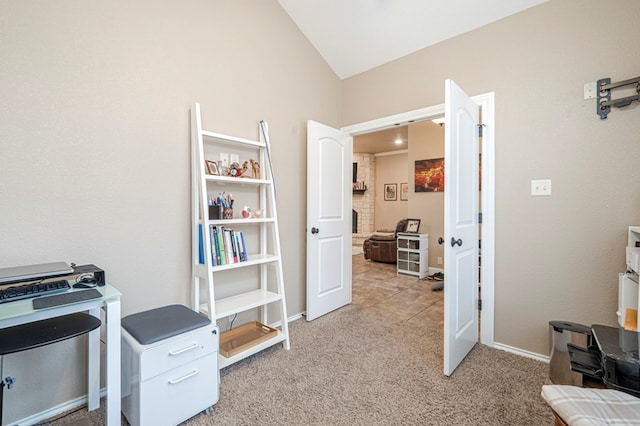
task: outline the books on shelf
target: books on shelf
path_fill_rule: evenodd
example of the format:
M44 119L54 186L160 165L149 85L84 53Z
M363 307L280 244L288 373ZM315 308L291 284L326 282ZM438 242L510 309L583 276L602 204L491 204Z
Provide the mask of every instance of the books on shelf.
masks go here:
M210 235L212 264L216 266L244 262L248 260L248 256L246 248L244 234L242 231L238 231L222 226L211 225L209 228ZM204 258L203 254L204 250L203 244L200 247L201 253L200 258L202 264Z

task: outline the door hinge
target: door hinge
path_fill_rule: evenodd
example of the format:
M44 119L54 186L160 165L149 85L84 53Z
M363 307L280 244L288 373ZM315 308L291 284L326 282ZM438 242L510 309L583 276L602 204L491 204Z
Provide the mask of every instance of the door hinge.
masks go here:
M484 124L478 124L478 135L479 137L483 137L483 128L487 126Z
M482 310L482 300L480 299L478 299L478 310Z
M479 212L478 215L478 223L481 224L482 224L482 212Z

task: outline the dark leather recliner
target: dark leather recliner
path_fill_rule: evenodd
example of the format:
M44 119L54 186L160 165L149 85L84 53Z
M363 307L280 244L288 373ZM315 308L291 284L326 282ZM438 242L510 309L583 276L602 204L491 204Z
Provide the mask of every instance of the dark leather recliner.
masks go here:
M406 231L407 219L403 219L397 223L394 231L394 235L379 235L373 234L363 242L364 258L379 262L388 263L396 263L397 259L397 233Z

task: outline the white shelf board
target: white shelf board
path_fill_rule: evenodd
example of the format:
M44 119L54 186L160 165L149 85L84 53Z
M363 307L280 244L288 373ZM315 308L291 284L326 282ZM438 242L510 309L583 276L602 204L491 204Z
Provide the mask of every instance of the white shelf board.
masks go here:
M219 141L233 144L238 143L252 146L256 147L261 148L266 146L264 142L256 141L242 138L209 131L202 130L202 136L208 138L213 138Z
M270 254L256 254L252 255L248 255L248 261L221 265L211 267L213 272L218 272L226 270L241 268L262 264L277 262L280 257ZM207 274L207 265L201 264L196 264L193 269L196 275L202 278L206 278Z
M267 218L264 217L260 218L251 218L243 219L245 218L231 219L220 219L210 220L209 223L211 225L224 225L239 224L262 223L274 223L276 219L272 218Z
M221 369L241 360L259 352L269 347L284 341L286 337L279 329L275 336L252 347L231 357L225 357L219 353L219 368Z
M217 300L215 303L216 319L224 318L234 314L258 307L281 300L282 296L276 293L264 290L256 290L253 291Z
M213 272L246 267L260 264L276 262L280 258L274 255L268 254L257 254L255 255L249 255L247 261L243 262L234 263L215 266L212 268Z
M213 175L205 175L205 180L211 182L219 182L227 184L227 183L248 185L271 184L272 182L267 179L259 179L236 177L225 176Z

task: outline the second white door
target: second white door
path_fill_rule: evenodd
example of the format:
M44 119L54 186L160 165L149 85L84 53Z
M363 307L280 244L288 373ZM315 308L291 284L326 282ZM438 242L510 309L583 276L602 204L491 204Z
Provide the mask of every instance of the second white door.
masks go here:
M347 133L313 121L308 121L307 135L307 298L306 316L309 321L350 303L352 295L351 232L351 208L352 138Z

